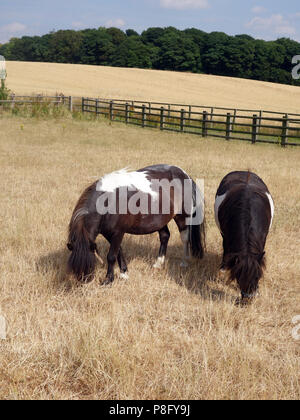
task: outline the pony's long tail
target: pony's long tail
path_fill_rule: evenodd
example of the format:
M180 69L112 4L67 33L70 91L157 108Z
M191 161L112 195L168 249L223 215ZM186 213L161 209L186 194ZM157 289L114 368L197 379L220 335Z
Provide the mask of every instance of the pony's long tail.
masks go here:
M87 282L92 280L92 276L94 272L96 263L95 248L95 244L90 240L89 235L84 225L84 220L81 220L77 225L75 231L71 229L69 236L69 241L71 248L71 254L69 258L68 265L69 271L73 273L79 281Z
M193 208L191 222L189 226L189 243L193 258L203 258L206 246L205 245L205 227L204 204L204 198L202 194L194 181L192 181L193 203Z

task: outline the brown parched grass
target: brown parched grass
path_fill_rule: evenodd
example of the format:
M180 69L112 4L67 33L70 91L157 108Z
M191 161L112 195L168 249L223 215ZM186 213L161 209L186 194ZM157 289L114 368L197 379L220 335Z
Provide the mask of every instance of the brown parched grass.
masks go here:
M66 117L62 119L30 119L1 115L0 160L1 170L0 313L7 321L7 340L0 340L0 399L299 399L300 342L292 338L292 318L300 314L299 284L300 278L299 246L300 222L300 150L291 148L284 150L276 146L252 145L142 129L101 121L81 121ZM117 278L112 287L100 287L99 282L105 277L105 268L98 267L95 282L80 286L66 276L68 252L66 248L67 226L75 203L85 187L104 174L123 167L139 168L153 163L171 163L184 168L193 178L205 178L207 218L207 252L203 262L194 261L186 271L180 271L179 266L182 249L178 232L172 222L167 265L161 272L151 268L159 248L158 235L125 238L124 247L129 263L130 279L124 282ZM239 294L235 285L228 286L216 277L221 256L221 238L214 221L213 212L214 195L221 179L229 170L250 169L258 173L268 185L273 195L276 207L275 220L267 242L267 270L261 285L261 294L250 307L236 307L234 301ZM99 248L104 259L108 248L103 238L98 238Z
M300 113L300 87L236 78L199 74L127 68L120 68L97 66L49 63L13 62L7 62L7 86L17 94L43 94L54 95L59 92L67 95L116 99L135 100L184 104L188 105L213 106L272 111L288 113Z

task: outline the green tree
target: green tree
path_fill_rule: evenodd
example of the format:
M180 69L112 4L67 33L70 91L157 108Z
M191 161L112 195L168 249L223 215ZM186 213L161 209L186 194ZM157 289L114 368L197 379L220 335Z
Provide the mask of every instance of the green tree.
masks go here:
M148 28L148 29L142 32L141 36L142 42L146 44L150 44L152 46L159 46L161 45L160 38L162 37L166 30L165 28L153 27L152 28Z
M284 62L284 48L278 44L274 42L268 42L260 40L256 40L255 43L255 48L254 57L252 63L252 78L256 80L263 80L272 82L276 82L276 76L277 72L274 72L274 69L281 70Z
M224 71L224 75L234 77L247 78L251 78L252 74L252 65L254 57L255 51L255 47L254 42L250 39L243 37L244 38L231 37L223 48Z
M112 41L115 46L117 46L119 45L126 40L126 36L124 32L118 28L112 27L107 29L107 33L111 36Z
M97 29L90 29L82 31L83 40L82 41L82 46L81 63L85 64L98 65L111 65L111 57L115 51L115 47L112 41L112 38L105 28L101 27Z
M164 33L157 41L159 48L158 56L156 61L153 66L158 69L181 71L187 71L196 72L201 69L200 50L192 38L174 28L170 27Z
M113 66L122 67L151 68L152 65L150 55L150 51L148 47L136 36L131 36L123 42L118 46L114 52L111 57L111 63Z
M229 41L229 36L222 32L213 32L207 35L206 42L202 57L202 60L204 72L209 74L224 75L226 72L225 60L226 56L226 47Z
M128 37L132 36L136 36L139 37L139 34L135 31L132 29L127 29L125 32L127 36Z
M83 37L81 32L77 32L73 30L61 30L51 34L49 41L49 55L48 55L52 62L63 63L79 63L82 52L82 41Z

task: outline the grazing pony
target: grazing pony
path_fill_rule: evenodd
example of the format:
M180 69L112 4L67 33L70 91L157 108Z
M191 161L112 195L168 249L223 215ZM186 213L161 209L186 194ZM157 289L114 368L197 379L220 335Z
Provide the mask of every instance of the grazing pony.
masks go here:
M270 193L264 182L253 172L230 172L222 181L217 191L215 203L215 219L223 237L223 247L224 251L221 272L228 270L231 282L236 279L239 285L243 299L250 299L254 297L258 289L258 282L262 276L265 265L265 253L264 249L268 233L271 226L274 214L274 204Z
M122 278L128 278L127 267L121 245L125 233L136 235L151 234L158 231L161 244L157 261L154 267L161 268L164 264L170 233L168 227L169 222L174 219L178 227L184 247L184 254L182 266L187 266L186 260L191 252L194 257L203 258L205 236L204 227L204 202L200 191L195 182L181 169L175 166L163 165L154 165L130 173L125 169L108 174L90 186L84 191L75 208L69 226L69 236L67 245L71 253L68 264L69 270L80 281L89 282L94 276L96 259L101 261L95 241L98 235L102 234L111 245L107 256L108 270L104 284L108 284L114 281L114 264L118 261Z

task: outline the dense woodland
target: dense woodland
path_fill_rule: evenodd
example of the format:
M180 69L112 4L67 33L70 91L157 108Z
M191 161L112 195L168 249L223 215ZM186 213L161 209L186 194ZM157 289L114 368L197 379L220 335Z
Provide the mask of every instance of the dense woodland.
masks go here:
M181 31L173 27L161 28L150 28L139 34L135 31L130 29L123 31L117 28L105 28L101 27L97 29L73 30L61 30L40 36L13 38L7 43L0 46L0 54L8 60L84 64L108 66L144 68L199 73L237 77L289 84L300 85L300 80L293 80L291 75L292 67L292 57L300 54L300 43L286 38L282 38L275 41L258 40L246 35L229 36L221 32L208 33L192 28Z

